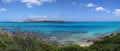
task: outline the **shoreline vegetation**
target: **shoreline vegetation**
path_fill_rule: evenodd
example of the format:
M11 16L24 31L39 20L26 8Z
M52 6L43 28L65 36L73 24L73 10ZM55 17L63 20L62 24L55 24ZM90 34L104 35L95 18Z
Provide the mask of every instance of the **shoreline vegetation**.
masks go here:
M85 43L81 45L73 44L66 46L60 46L51 44L47 42L43 39L39 37L35 34L27 34L23 33L17 34L13 34L9 32L0 30L0 51L120 51L120 39L119 41L120 37L120 33L113 33L108 36L103 37L102 39L94 42L90 44L89 43L87 44Z

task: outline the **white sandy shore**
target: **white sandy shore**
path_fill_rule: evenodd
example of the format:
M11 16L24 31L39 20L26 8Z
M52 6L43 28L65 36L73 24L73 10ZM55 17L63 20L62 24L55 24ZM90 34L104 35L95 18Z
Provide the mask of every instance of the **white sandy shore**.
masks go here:
M82 47L88 47L94 43L92 42L86 42L88 43L83 43L79 45Z

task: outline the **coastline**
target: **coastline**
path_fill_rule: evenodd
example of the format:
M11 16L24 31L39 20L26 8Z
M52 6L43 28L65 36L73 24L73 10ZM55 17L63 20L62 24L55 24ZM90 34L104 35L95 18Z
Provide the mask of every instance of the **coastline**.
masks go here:
M73 43L75 42L68 41L68 44L59 44L59 43L55 41L56 37L53 37L48 40L45 39L38 36L37 35L37 34L32 33L34 34L30 33L32 34L28 34L31 32L26 32L22 33L18 32L20 34L12 34L12 33L8 31L4 31L0 29L0 33L4 33L9 34L13 36L17 36L26 37L38 37L44 41L50 44L60 46L66 46L75 45L79 45L81 47L88 47L92 45L93 43L94 45L94 42L102 40L102 39L107 36L111 37L109 36L114 36L118 33L120 32L109 32L108 34L101 36L96 39L86 39L88 40L84 42L79 44ZM52 42L49 42L50 41Z
M98 41L102 39L107 36L113 36L114 34L114 36L120 31L109 32L103 35L101 35L96 39L85 39L85 42L81 43L76 43L73 41L65 41L68 43L63 44L59 42L55 41L57 40L57 37L50 37L47 39L43 36L45 35L41 36L38 36L37 33L33 32L17 32L13 34L12 32L8 31L4 31L1 29L0 28L0 32L4 32L8 34L12 34L13 36L17 36L15 35L19 36L19 35L24 37L25 36L33 36L38 37L51 44L59 46L68 46L76 44L82 47L88 47L94 43L96 41ZM42 34L41 33L41 35L42 35ZM83 41L84 41L84 40L83 39Z

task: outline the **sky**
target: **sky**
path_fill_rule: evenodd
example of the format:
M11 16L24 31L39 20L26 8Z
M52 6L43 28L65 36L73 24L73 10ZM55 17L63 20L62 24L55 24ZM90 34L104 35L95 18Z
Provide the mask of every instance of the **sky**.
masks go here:
M36 18L37 19L52 20L56 20L73 21L120 21L120 0L0 0L0 21L19 21L27 19L32 19Z

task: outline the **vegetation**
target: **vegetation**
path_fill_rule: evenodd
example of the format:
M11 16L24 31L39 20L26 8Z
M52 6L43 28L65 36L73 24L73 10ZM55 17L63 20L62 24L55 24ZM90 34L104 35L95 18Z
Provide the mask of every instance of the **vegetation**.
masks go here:
M107 36L102 39L102 40L94 42L94 44L89 47L81 47L78 45L63 46L57 46L49 44L38 37L37 36L29 35L25 36L27 35L14 35L8 32L0 32L0 51L120 51L120 33L118 33L115 35Z

